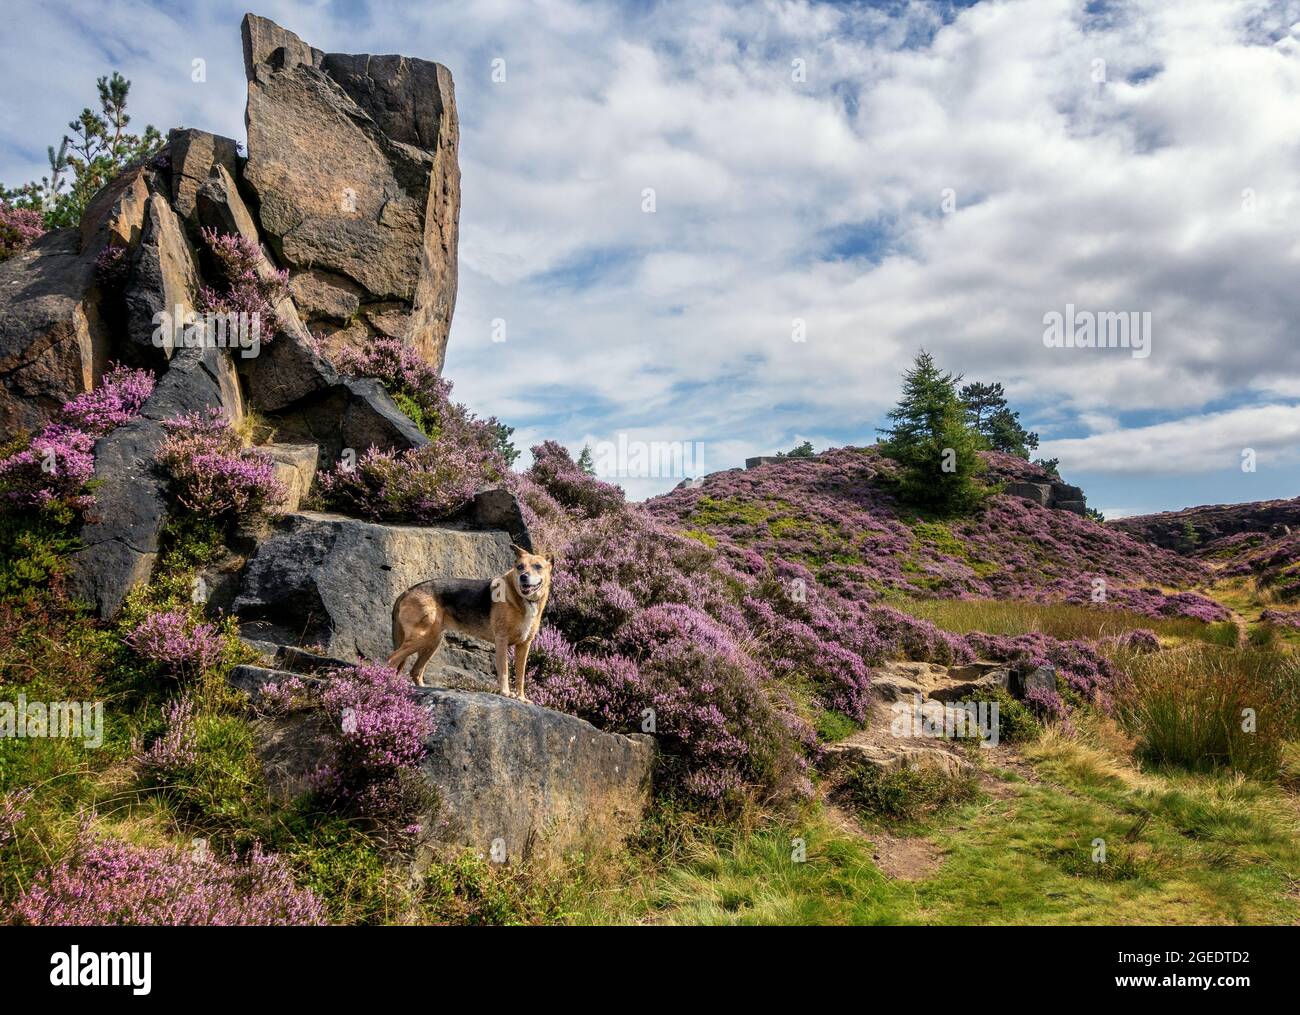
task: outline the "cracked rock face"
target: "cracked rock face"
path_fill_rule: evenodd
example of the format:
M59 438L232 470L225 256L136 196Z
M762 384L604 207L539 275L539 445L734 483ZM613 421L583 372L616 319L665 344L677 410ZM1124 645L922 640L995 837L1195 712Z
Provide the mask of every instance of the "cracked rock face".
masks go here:
M248 81L248 157L243 180L258 200L261 228L290 273L293 296L307 328L323 335L328 353L343 347L361 348L377 334L398 337L440 370L455 299L459 201L458 126L450 71L436 63L399 56L324 54L268 20L247 14L243 24L245 68Z

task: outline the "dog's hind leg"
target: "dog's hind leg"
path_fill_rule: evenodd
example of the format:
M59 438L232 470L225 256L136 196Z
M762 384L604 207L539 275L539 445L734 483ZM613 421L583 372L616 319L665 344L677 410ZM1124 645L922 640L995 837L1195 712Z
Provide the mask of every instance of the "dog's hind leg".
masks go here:
M411 677L417 685L424 686L424 672L433 655L438 651L443 639L443 632L440 630L435 632L427 639L417 646L414 663L411 669Z
M413 656L417 655L419 647L417 642L413 639L400 645L388 658L386 662L387 666L400 674L407 661Z

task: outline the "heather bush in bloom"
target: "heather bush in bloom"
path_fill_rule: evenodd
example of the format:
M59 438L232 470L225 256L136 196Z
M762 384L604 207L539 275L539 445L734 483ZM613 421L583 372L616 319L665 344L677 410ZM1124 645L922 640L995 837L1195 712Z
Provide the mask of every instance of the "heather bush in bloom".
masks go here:
M749 786L765 794L811 793L800 748L811 744L816 735L783 708L781 686L766 680L757 665L714 620L687 605L665 605L643 610L623 632L617 651L583 654L552 628L543 628L532 647L536 670L531 692L538 703L583 717L605 729L640 732L648 716L653 715L653 731L664 754L657 785L661 792L680 790L708 801Z
M397 404L433 442L461 449L490 463L494 479L504 473L515 453L506 440L509 432L495 417L482 421L451 398L452 385L409 346L395 338L373 338L361 350L345 347L333 353L330 358L340 372L347 375L380 379Z
M173 849L140 847L118 840L98 839L84 826L70 852L58 862L40 873L13 905L13 922L22 925L65 926L255 926L318 925L324 923L324 908L311 891L296 887L287 865L255 844L245 859L211 857Z
M320 685L293 677L263 689L257 702L277 713L306 705L319 705L328 719L332 742L309 782L331 805L374 821L380 828L413 835L420 830L415 820L435 802L416 772L426 752L425 742L435 729L431 715L416 700L410 682L383 665L363 664L328 673Z
M529 476L563 506L589 517L596 517L623 506L625 499L622 489L616 485L604 482L584 472L573 460L566 448L554 441L547 441L532 448L533 464L529 471Z
M46 230L40 213L33 210L14 208L0 201L0 264L28 247L32 242L44 234Z
M0 498L18 508L87 510L94 504L93 496L84 490L94 473L93 445L100 436L136 417L154 388L155 381L151 372L115 365L104 376L96 389L78 396L63 406L60 421L48 424L27 445L0 459Z
M25 806L34 792L28 787L0 795L0 850L15 839L18 826L26 816Z
M136 752L136 761L148 774L164 778L171 777L194 764L197 759L197 734L195 726L195 706L193 698L186 693L168 703L163 709L164 723L163 733L155 739L148 749Z
M198 296L198 307L201 312L215 314L244 314L270 326L260 339L264 343L269 342L274 332L280 325L275 309L276 305L287 296L288 270L274 269L264 263L264 255L256 242L235 234L222 234L212 228L203 228L202 234L225 279L225 289L218 289L205 285L201 287Z
M399 451L382 451L371 446L352 467L342 464L317 475L318 492L327 505L342 512L373 520L427 524L451 517L466 507L478 489L501 475L501 462L495 452L442 440L424 447Z
M92 391L83 393L63 406L62 415L66 424L98 436L126 423L138 416L144 404L154 391L155 379L151 372L114 364L102 379L100 385Z
M212 668L221 658L224 648L224 640L214 625L206 623L195 623L184 610L170 610L149 615L125 636L125 641L140 657L159 664L175 675L203 673Z
M169 433L157 452L157 460L171 475L175 495L182 505L207 517L255 512L283 496L283 489L275 477L273 462L264 451L246 447L221 409L211 409L207 415L193 414L164 422Z
M1300 612L1283 611L1272 609L1264 609L1260 615L1260 621L1282 627L1300 629Z
M1052 666L1057 670L1058 684L1063 680L1066 687L1084 700L1107 705L1118 675L1112 663L1091 646L1081 641L1061 641L1039 633L1003 637L973 632L966 639L979 657L1009 663L1014 670L1023 674L1043 666Z

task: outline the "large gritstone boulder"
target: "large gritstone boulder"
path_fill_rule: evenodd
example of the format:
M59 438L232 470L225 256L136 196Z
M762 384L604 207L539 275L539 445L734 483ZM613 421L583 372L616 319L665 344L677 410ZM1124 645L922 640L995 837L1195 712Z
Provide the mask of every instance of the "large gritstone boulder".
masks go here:
M435 729L425 742L427 754L419 770L437 802L421 819L424 837L433 854L468 847L499 863L558 858L578 850L591 851L616 848L637 827L650 796L655 747L652 737L602 732L579 718L491 693L440 688L413 688L411 692L430 715ZM255 733L256 748L273 798L285 801L310 790L312 774L329 752L328 720L317 710L307 710L260 722ZM253 692L293 675L283 670L236 674L236 685ZM318 677L299 678L318 685Z
M63 403L92 388L106 368L110 355L109 335L99 316L94 252L82 253L79 232L64 228L45 234L26 250L0 265L0 432L8 436L20 430L35 431L55 417Z
M325 335L326 351L363 346L377 334L399 338L440 370L455 299L459 202L458 129L451 73L438 63L404 57L323 53L271 22L250 14L242 22L247 86L248 157L242 178L257 199L260 224L280 263L291 270L291 294L309 330Z
M501 531L472 531L447 527L388 525L322 513L305 512L285 516L278 530L260 543L248 563L241 588L233 606L249 639L271 644L317 646L329 656L349 661L364 659L384 661L392 651L391 610L398 596L417 583L436 577L490 578L508 571L515 561L508 534ZM493 686L491 655L483 643L450 636L425 673L428 683L475 687Z

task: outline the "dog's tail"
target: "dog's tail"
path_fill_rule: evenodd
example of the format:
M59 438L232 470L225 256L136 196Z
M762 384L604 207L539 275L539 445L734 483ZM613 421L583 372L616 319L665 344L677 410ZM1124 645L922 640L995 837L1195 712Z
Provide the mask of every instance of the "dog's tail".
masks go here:
M400 628L399 615L399 611L402 603L407 593L404 593L396 599L392 609L392 621L391 630L393 647L394 651L400 646L403 639L403 635Z

